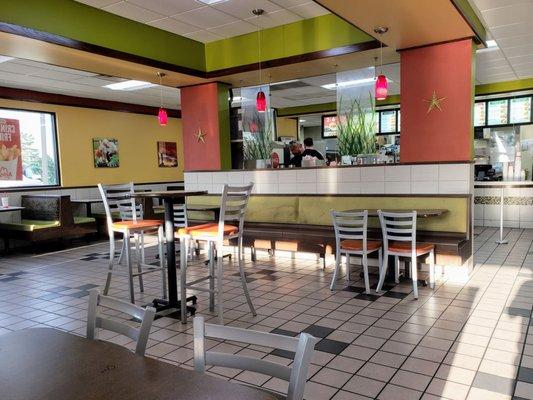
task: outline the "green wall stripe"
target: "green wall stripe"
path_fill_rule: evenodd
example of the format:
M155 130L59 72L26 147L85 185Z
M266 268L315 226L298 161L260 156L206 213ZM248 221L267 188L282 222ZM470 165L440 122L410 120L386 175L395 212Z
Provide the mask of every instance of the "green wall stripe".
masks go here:
M533 89L533 78L524 79L509 81L477 85L475 89L476 95L485 95L497 93L517 91L524 90L529 90Z
M375 40L370 36L332 14L322 16L299 21L289 24L267 29L261 30L261 61L271 60L355 44L366 42ZM217 41L206 44L206 70L210 71L255 63L259 60L259 37L257 32L251 33Z

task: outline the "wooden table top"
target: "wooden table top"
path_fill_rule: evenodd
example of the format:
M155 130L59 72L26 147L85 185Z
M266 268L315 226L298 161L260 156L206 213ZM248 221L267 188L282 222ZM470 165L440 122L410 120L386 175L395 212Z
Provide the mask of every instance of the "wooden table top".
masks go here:
M24 208L25 207L16 206L12 206L4 207L0 206L0 212L5 212L14 211L23 210Z
M230 382L211 376L182 368L150 358L138 356L115 344L98 341L91 341L82 337L49 328L35 328L0 335L0 382L1 398L5 400L95 400L109 399L142 400L272 400L276 397L260 390Z
M450 210L444 209L415 209L417 212L417 217L423 218L436 217L446 214ZM384 209L381 211L397 213L412 211L413 210L399 209ZM378 216L378 209L368 209L368 215L372 217ZM358 212L365 211L362 209L350 209L345 212Z
M181 198L189 196L205 195L209 193L206 191L198 191L176 190L171 191L160 191L140 192L136 192L130 195L131 197L138 198Z

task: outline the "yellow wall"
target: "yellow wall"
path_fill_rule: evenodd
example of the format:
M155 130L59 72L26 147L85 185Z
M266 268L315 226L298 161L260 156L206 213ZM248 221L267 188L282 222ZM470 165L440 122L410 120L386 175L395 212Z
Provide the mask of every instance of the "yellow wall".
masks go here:
M276 121L277 135L279 137L292 137L297 138L298 130L298 119L292 118L279 117Z
M133 181L138 183L159 182L170 182L183 180L183 152L181 119L170 118L167 127L159 127L156 116L74 107L57 106L49 104L15 101L0 99L0 107L16 108L52 112L56 113L61 179L61 184L66 187L95 185L99 183L111 184ZM94 168L91 139L105 137L118 139L120 166L116 168ZM177 141L178 153L178 168L159 168L157 162L157 141Z

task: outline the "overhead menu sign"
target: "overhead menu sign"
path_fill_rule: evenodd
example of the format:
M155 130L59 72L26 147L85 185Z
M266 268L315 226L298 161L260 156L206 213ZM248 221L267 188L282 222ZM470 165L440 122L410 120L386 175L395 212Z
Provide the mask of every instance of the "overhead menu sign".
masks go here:
M510 100L510 123L527 123L531 122L531 97L521 97L519 98L514 98Z
M488 120L487 118L488 125L503 125L508 123L508 102L507 98L502 100L492 100L487 103L488 111Z
M479 103L475 103L474 110L474 126L476 127L483 126L485 125L486 113L486 102L477 102Z
M395 110L392 110L388 111L382 111L380 114L380 133L392 133L396 132L396 112Z

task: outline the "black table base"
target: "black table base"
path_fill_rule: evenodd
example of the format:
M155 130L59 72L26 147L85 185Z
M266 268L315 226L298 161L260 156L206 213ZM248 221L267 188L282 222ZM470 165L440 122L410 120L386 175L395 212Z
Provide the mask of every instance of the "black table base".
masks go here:
M158 319L162 317L167 317L181 320L181 300L176 304L171 304L168 300L155 298L151 303L147 305L154 307L157 313L154 319ZM193 305L187 305L187 312L192 316L194 316L196 312L197 296L193 295L186 298L188 304L190 301ZM168 313L164 311L169 311Z

